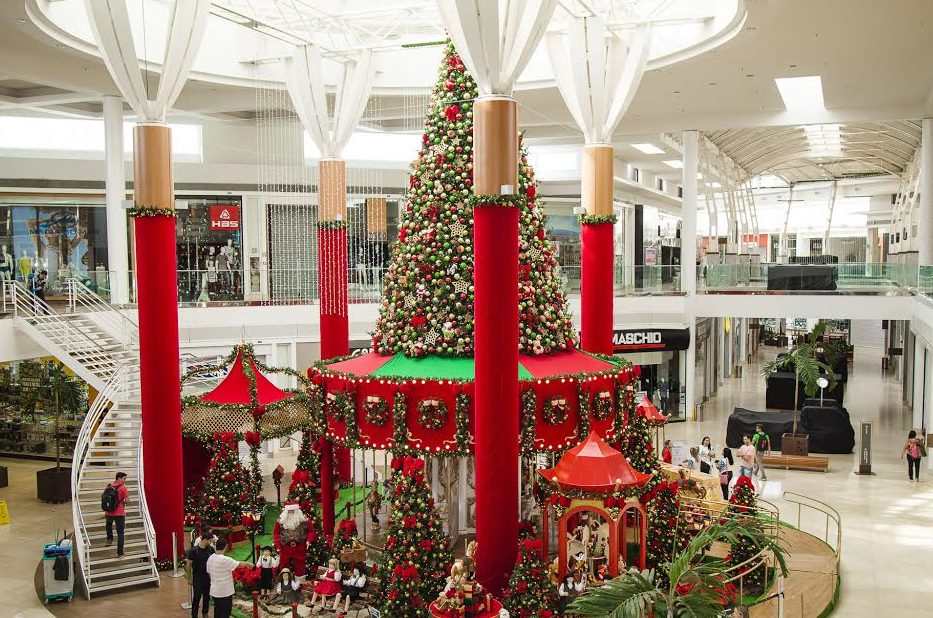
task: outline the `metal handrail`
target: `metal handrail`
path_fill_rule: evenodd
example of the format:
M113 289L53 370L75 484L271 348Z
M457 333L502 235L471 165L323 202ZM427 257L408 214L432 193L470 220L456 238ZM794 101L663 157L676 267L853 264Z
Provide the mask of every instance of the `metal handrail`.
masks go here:
M71 468L72 511L75 542L78 546L76 550L81 560L80 574L83 585L87 587L87 576L86 569L89 569L90 557L90 540L87 534L87 529L79 493L85 466L85 458L89 454L93 438L108 410L110 405L117 401L115 395L120 389L125 373L125 367L120 367L113 375L105 388L101 390L86 415L78 434L73 455L73 464Z
M138 325L121 311L105 301L82 282L70 277L66 282L68 294L68 305L71 313L76 313L79 307L95 314L95 319L99 319L104 316L104 321L112 327L114 333L122 333L122 344L129 347L138 344Z
M826 517L826 523L823 540L834 552L836 558L837 570L841 554L842 531L841 516L835 508L828 504L819 500L791 491L784 491L783 498L787 501L798 506L797 529L802 531L802 508L806 507L822 514ZM829 523L831 519L836 525L836 544L834 548L829 541ZM802 502L801 499L817 505Z
M69 355L75 352L98 361L110 369L102 376L96 371L91 372L106 381L110 378L118 363L114 362L110 354L95 341L19 282L14 280L4 282L4 301L8 296L12 306L14 317L19 317L32 322L40 332L54 343L61 346L64 352ZM58 332L50 328L45 330L39 325L51 325L58 328ZM80 346L75 342L80 341Z
M151 520L146 497L143 458L142 422L140 424L138 439L137 460L137 473L139 481L138 495L145 539L147 544L147 549L150 556L156 556L156 545L155 530ZM154 561L152 563L152 571L156 578L158 585L161 586L161 580L158 576Z

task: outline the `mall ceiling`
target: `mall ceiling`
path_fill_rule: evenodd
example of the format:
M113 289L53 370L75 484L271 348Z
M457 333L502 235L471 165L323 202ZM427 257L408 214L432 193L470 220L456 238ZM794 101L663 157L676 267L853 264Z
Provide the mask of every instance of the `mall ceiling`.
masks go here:
M701 129L749 172L773 170L791 181L844 177L851 174L900 173L917 145L917 123L911 120L933 115L933 63L916 61L933 57L933 2L922 0L879 2L872 0L745 0L749 15L743 29L735 38L709 53L647 73L618 131L618 145L687 129ZM23 0L0 0L0 108L5 113L100 116L100 95L118 94L100 59L58 45L27 19ZM178 101L175 116L178 121L219 122L250 122L256 111L256 90L246 87L190 81ZM555 87L519 91L523 126L530 140L552 143L575 143L581 139ZM807 113L786 111L773 78L821 75L826 109ZM842 156L815 157L799 152L804 123L838 125L844 147ZM636 164L665 171L659 160L669 155L644 155L630 149L620 155ZM380 107L396 112L383 118L386 127L408 125L410 120L399 117L397 100L387 96ZM675 180L680 172L670 168L668 176Z

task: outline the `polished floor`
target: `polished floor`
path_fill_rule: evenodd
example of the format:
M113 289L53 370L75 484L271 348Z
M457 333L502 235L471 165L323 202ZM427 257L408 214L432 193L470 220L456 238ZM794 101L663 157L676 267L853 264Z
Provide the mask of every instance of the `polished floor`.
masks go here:
M910 412L901 403L901 385L896 379L881 374L881 349L874 346L857 346L850 374L845 403L855 428L861 420L874 423L873 476L855 476L856 455L830 455L830 470L826 472L767 470L768 482L762 483L756 479L764 498L780 507L782 519L797 524L797 507L782 498L786 490L821 500L838 510L842 520L841 567L842 592L840 605L833 616L856 617L879 616L933 616L933 471L924 466L922 483L912 483L907 479L906 464L899 456L910 425ZM735 406L764 410L764 384L759 372L761 364L777 354L775 348L763 348L738 379L723 379L717 394L705 404L701 422L675 424L668 427L666 437L697 444L705 434L721 446L725 439L726 419ZM825 517L803 513L802 528L821 538L826 534ZM829 536L836 534L830 525Z
M857 617L884 616L933 616L933 482L927 469L922 483L909 483L900 451L910 423L909 411L901 404L900 385L894 378L881 375L881 351L873 343L857 347L845 401L855 425L863 419L874 422L873 476L854 476L855 455L833 455L828 473L768 470L769 481L761 485L763 496L781 509L782 518L797 524L797 508L782 497L787 490L820 499L839 511L843 524L842 547L842 599L835 616ZM55 531L70 527L70 507L41 504L35 497L35 471L49 464L9 459L1 462L10 468L10 487L0 489L0 498L8 502L12 523L0 527L0 618L34 618L51 616L36 594L35 576L42 545L57 536ZM717 394L705 404L702 421L674 424L667 428L667 437L697 443L704 434L720 445L725 439L725 421L734 406L764 409L764 384L757 370L776 350L765 347L738 379L723 379ZM163 584L163 588L102 596L89 604L80 601L72 608L56 607L55 615L75 615L94 605L95 614L117 616L146 608L149 616L184 616L177 601L185 595L174 580ZM804 513L801 527L821 538L827 532L824 518Z

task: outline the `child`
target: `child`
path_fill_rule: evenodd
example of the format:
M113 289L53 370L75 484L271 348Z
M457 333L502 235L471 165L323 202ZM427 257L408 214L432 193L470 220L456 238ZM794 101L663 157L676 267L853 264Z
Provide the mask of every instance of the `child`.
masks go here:
M274 577L274 570L278 568L279 564L279 557L273 555L271 546L266 546L262 548L262 555L257 561L256 566L260 569L261 577L260 589L262 598L268 597L273 587Z
M281 570L275 590L275 594L268 599L269 604L291 606L292 604L301 602L301 584L293 577L290 569L286 567Z
M716 467L718 471L723 499L729 501L729 485L733 477L732 466L735 464L731 450L727 447L723 449L721 458L717 460Z
M671 440L665 440L662 452L662 459L664 463L671 464L672 462L672 444Z

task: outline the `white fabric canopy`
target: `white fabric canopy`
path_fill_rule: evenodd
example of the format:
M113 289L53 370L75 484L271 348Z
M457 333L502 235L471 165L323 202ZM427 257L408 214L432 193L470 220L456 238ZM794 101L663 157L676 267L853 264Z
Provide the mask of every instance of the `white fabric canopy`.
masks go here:
M511 95L516 80L524 69L543 36L556 5L556 0L436 0L446 28L466 67L473 76L482 95Z
M365 49L357 60L350 60L343 64L342 74L337 87L333 118L328 112L319 51L315 46L297 46L291 58L286 59L286 86L298 115L323 157L338 158L362 116L368 101L374 76L371 52Z
M138 61L126 0L85 0L86 10L91 28L105 64L122 95L141 119L148 121L164 121L167 110L174 104L186 81L202 40L208 18L210 3L202 0L175 0L170 17L164 57L159 85L154 99L150 99Z
M609 143L615 129L631 103L644 72L649 52L651 26L647 23L619 33L610 32L601 16L576 18L566 31L549 33L547 39L548 51L559 89L574 119L584 134L586 143Z

